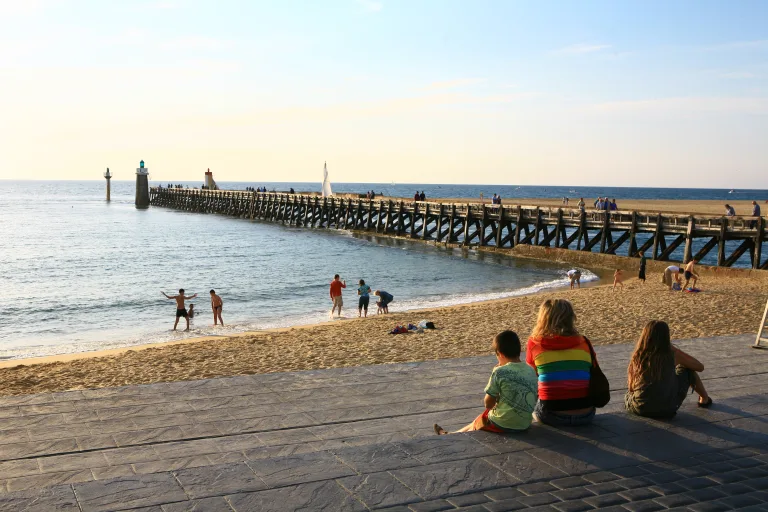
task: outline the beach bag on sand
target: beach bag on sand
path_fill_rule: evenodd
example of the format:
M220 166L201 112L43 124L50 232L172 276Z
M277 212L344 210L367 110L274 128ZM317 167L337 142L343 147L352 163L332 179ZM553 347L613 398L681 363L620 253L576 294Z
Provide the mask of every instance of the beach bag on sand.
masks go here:
M422 329L435 329L434 323L426 320L422 320L418 323L418 327Z
M610 386L607 378L599 366L594 349L590 341L585 336L585 340L589 348L592 361L592 366L590 370L589 393L589 398L593 406L597 408L601 408L608 404L610 400Z

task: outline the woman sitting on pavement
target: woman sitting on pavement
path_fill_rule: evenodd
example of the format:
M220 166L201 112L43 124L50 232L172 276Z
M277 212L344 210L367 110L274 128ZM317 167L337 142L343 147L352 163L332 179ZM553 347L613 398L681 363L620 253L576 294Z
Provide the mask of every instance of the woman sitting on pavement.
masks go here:
M713 402L707 393L697 373L705 370L702 363L671 344L669 327L664 321L651 321L645 327L637 343L628 367L628 390L625 397L625 406L628 411L641 416L657 418L668 418L674 416L685 398L689 389L693 388L699 395L698 407L709 408Z
M575 326L576 316L571 303L564 299L548 299L539 308L537 323L528 341L525 361L538 373L538 394L539 398L533 416L540 422L554 426L584 425L591 422L595 414L595 410L589 397L589 386L592 364L592 360L589 342L579 334Z
M527 365L520 361L521 344L517 334L512 331L504 331L495 337L492 344L498 363L494 368L485 390L484 403L486 410L471 423L455 433L483 430L498 433L517 432L526 430L532 422L532 414L537 398L537 384L535 372ZM436 423L433 428L438 435L449 434Z

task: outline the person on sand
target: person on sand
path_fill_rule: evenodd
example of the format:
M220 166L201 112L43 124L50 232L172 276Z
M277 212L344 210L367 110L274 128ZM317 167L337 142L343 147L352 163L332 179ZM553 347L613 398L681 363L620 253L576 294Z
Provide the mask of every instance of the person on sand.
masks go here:
M613 290L615 291L617 285L619 285L623 290L623 271L617 268L614 274Z
M359 301L358 306L359 312L358 316L360 317L364 309L365 316L367 319L367 313L370 299L369 295L371 291L370 286L366 285L365 281L361 279L359 282L358 293L359 297Z
M220 321L221 326L224 326L222 315L223 302L220 296L218 296L212 288L210 291L212 311L213 311L214 326L217 325L217 319L219 323Z
M460 433L479 430L484 430L497 433L505 433L520 432L528 429L532 422L532 413L537 401L537 377L532 368L520 360L521 346L519 338L515 332L507 330L495 336L492 344L498 363L493 370L485 390L484 402L485 410L473 422L453 433ZM449 433L436 423L433 428L438 436Z
M681 292L685 291L688 287L689 281L693 278L692 288L695 288L699 276L694 272L695 268L695 264L699 261L693 259L687 263L684 269L684 273L685 283L681 288Z
M644 285L646 278L646 257L644 256L644 252L640 252L639 254L640 258L640 263L638 275L638 279L642 281Z
M576 269L572 269L567 272L567 275L570 280L570 289L574 289L574 285L577 285L580 290L580 280L581 274L580 270Z
M536 325L527 343L526 362L535 369L538 376L538 399L533 415L538 421L553 426L571 426L590 424L595 415L595 409L589 397L589 384L593 362L589 342L585 337L579 334L575 326L576 316L571 303L563 299L548 299L540 307Z
M186 327L185 331L189 331L189 317L185 307L185 300L190 300L198 296L196 294L189 296L185 296L185 292L184 289L179 289L179 294L174 296L168 296L165 292L161 292L167 299L172 300L176 300L177 309L175 321L173 329L175 331L179 322L179 318L184 317L186 321Z
M333 305L330 313L330 317L333 318L334 311L338 308L339 317L341 317L342 311L343 302L342 295L342 288L346 288L345 280L340 280L339 274L335 274L333 281L330 284L330 297Z
M665 322L653 320L646 325L636 345L628 367L628 390L625 396L625 406L628 412L641 416L656 418L669 418L674 416L691 388L699 394L698 407L709 408L713 403L698 374L705 368L698 360L671 344L669 327Z
M388 314L388 304L393 301L393 296L387 292L382 290L376 290L373 294L381 299L377 303L377 314L383 313Z
M675 282L680 286L681 282L679 275L681 271L681 267L674 265L669 265L665 270L662 277L662 283L668 286L669 290L672 291L673 289L673 282Z

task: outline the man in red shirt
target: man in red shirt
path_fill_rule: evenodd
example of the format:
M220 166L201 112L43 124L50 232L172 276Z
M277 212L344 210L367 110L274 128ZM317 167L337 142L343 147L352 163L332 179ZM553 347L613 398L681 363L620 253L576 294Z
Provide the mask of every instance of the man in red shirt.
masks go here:
M335 309L338 308L338 313L340 317L343 304L342 295L342 288L346 288L345 279L344 281L340 280L340 276L336 274L333 281L330 284L330 297L333 304L332 309L330 313L330 316L332 319Z

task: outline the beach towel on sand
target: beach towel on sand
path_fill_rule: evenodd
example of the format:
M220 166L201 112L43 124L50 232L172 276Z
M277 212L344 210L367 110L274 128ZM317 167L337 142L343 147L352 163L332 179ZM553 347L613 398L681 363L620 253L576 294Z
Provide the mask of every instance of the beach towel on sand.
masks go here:
M391 332L390 330L390 334L399 334L408 333L408 329L404 326L400 325L397 325Z
M683 290L687 293L697 293L703 291L697 288L689 288L685 290Z
M430 321L425 320L421 320L418 324L418 327L422 329L435 329L434 323Z

